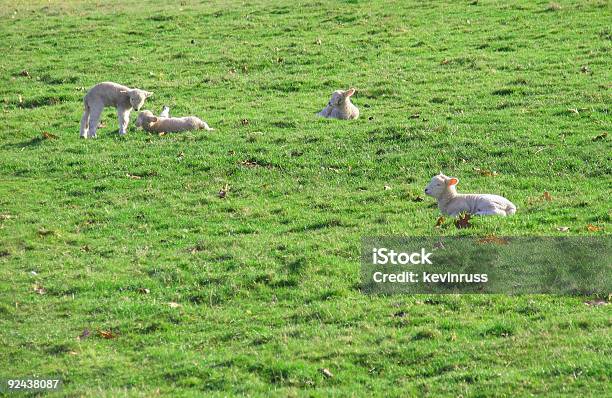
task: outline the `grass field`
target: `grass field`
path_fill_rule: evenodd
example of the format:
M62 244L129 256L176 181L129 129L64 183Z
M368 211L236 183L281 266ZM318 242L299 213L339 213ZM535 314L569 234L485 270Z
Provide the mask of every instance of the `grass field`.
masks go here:
M0 377L62 376L65 387L54 396L432 396L606 396L612 374L612 313L609 305L584 305L594 297L519 296L364 296L359 290L360 238L377 235L609 235L611 178L612 7L609 1L463 1L447 2L395 1L184 1L174 6L165 1L118 2L30 1L20 5L4 0L0 2L0 75ZM157 113L167 103L175 115L198 114L217 131L157 136L135 130L132 118L128 135L119 138L115 112L107 108L97 140L78 139L84 92L97 82L110 80L156 92L144 106ZM437 228L438 208L421 191L439 170L460 178L459 191L485 191L506 196L519 207L516 217L473 219L473 228L457 230L450 218ZM333 90L352 87L358 90L353 100L362 113L356 122L317 119Z

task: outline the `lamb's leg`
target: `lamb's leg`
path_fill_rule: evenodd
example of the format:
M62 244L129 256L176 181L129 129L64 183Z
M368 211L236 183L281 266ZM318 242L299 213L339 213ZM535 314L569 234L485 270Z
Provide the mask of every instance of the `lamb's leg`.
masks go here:
M88 138L97 138L96 132L100 119L103 110L103 106L91 106L89 114L89 125Z
M168 106L166 105L164 105L163 109L160 115L160 117L169 118L169 110L170 110Z
M119 108L118 110L119 132L120 135L124 135L126 134L129 121L130 114L130 110L127 110Z
M504 210L494 207L492 208L480 210L475 213L475 215L480 216L493 215L506 216L506 212Z
M89 124L88 123L90 114L89 109L86 105L85 108L81 121L80 126L80 137L86 139L87 137L88 132L89 128Z
M214 129L209 127L209 125L205 122L201 120L199 120L198 127L199 129L203 129L207 131L213 131Z

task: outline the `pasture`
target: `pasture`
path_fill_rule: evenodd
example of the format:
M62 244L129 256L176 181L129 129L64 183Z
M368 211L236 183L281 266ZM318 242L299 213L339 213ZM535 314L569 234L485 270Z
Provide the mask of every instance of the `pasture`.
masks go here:
M606 297L525 295L366 296L360 292L359 265L361 237L381 235L471 235L484 236L605 235L610 233L611 154L612 12L609 1L424 1L180 1L30 1L20 5L4 0L0 2L0 105L0 377L61 376L64 389L48 396L129 397L175 396L604 396L609 390L612 365L611 314ZM133 111L127 136L118 137L116 112L107 107L96 140L78 139L85 91L100 81L112 81L154 92L143 108L158 113L166 103L175 115L197 115L216 130L160 135L135 130ZM457 230L451 217L441 220L435 201L422 192L432 176L440 172L460 178L459 191L503 194L519 207L515 217L472 218L472 228ZM362 115L352 122L317 118L334 89L357 88L353 101Z

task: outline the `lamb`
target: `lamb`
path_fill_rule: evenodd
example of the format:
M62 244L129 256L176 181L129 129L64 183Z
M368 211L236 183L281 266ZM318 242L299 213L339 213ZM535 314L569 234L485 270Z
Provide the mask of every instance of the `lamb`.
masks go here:
M169 113L170 108L166 105L164 105L161 114L160 112L160 117L168 118L169 116L170 118Z
M126 134L130 113L133 108L139 110L143 105L146 98L150 97L154 93L135 88L131 89L125 86L111 82L104 82L96 85L89 90L84 98L84 113L81 120L80 129L80 138L96 138L96 132L102 112L105 107L114 107L117 109L119 125L119 134L122 135Z
M350 98L356 91L353 87L347 91L339 90L334 92L328 104L318 115L327 118L344 119L342 120L355 119L359 118L359 111L357 107L351 103Z
M197 117L193 116L181 117L169 117L169 108L165 105L160 116L155 116L151 111L145 110L139 113L136 122L136 127L142 127L145 131L162 133L160 132L179 132L193 130L203 129L207 131L213 131L214 129L209 127L208 124Z
M498 215L502 216L511 215L516 212L516 206L507 199L501 196L488 194L458 194L456 190L456 186L459 180L454 177L448 177L441 173L432 178L425 190L425 194L433 197L438 200L438 206L441 212L446 215L455 216L463 212L467 212L474 215Z

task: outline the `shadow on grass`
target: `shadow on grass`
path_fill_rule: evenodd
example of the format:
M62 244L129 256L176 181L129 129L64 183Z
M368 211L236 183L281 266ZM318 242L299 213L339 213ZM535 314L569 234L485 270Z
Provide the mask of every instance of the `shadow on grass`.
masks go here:
M29 147L36 147L46 140L46 139L41 136L37 136L28 140L15 143L11 143L3 145L2 149L19 149Z
M40 135L27 140L14 143L8 143L3 145L2 148L6 150L13 149L33 148L37 147L41 144L46 141L56 141L60 138L54 135L53 134L51 138ZM88 140L107 140L109 139L119 141L123 141L127 140L127 135L120 135L118 128L117 130L106 132L107 133L98 134L96 138L80 139L84 142Z

